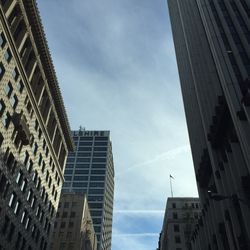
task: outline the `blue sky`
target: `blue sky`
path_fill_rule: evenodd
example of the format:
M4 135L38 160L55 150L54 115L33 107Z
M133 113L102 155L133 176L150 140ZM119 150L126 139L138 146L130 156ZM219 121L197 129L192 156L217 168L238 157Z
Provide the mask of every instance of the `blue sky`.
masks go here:
M196 187L181 94L166 0L38 0L39 7L65 104L72 129L78 129L80 125L90 130L111 130L115 168L115 195L112 250L150 250L157 248L158 236L161 229L166 201L170 195L169 174L174 175L173 186L175 196L197 196Z

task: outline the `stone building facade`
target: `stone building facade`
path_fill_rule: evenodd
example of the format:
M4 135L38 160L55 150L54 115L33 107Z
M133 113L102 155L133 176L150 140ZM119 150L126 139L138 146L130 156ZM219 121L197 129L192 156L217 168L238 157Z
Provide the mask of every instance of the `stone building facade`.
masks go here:
M162 229L160 236L158 250L191 250L191 237L194 229L197 223L201 212L198 198L175 197L173 198L168 198L166 206L165 214Z
M242 249L250 249L250 142L250 0L168 0L171 21L181 84L187 122L196 176L202 211L202 215L194 232L192 240L193 249L225 249L229 250Z
M87 200L85 194L63 193L61 196L55 224L54 228L52 245L50 249L53 250L97 250L97 240L93 225L92 219L90 213Z
M0 0L0 249L25 249L29 250L36 249L47 249L59 201L63 180L63 174L68 150L73 150L73 143L67 118L52 62L36 4L35 0Z

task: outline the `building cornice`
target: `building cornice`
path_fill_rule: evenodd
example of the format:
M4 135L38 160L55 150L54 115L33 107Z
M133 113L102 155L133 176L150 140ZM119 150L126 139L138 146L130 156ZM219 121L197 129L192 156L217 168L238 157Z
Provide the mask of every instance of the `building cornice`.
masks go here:
M40 58L47 80L48 84L58 116L59 117L66 143L69 151L73 151L74 147L74 144L72 139L70 127L64 104L56 75L51 55L49 49L44 30L41 20L40 14L37 5L36 0L22 0L24 6L26 11L27 17L28 18L32 33L36 43L39 52Z

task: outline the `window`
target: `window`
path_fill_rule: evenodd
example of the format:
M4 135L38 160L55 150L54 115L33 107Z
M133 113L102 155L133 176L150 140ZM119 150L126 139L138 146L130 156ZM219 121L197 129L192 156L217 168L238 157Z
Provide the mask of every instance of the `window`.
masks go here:
M17 89L18 89L21 94L24 88L23 82L20 80L21 81L17 82Z
M176 208L176 203L172 203L172 208L176 209L174 208Z
M71 212L70 214L70 218L74 218L76 215L76 213L75 212Z
M66 224L65 222L61 222L60 228L65 228Z
M75 175L74 177L74 181L87 181L88 180L88 176L83 176Z
M63 212L62 217L62 218L66 218L68 215L68 213L67 212Z
M9 49L9 48L5 51L4 56L5 58L8 63L9 63L12 57L12 55Z
M180 230L179 225L175 224L174 227L174 232L179 232Z
M73 187L87 187L88 183L84 182L73 182L72 188Z
M11 94L12 94L13 88L10 82L5 86L5 92L7 97L10 98Z
M25 179L22 181L21 188L20 188L23 193L25 192L27 185L27 180Z
M16 108L18 103L18 99L16 95L13 95L10 100L11 105L15 111Z
M175 236L175 243L181 243L181 239L180 236Z
M74 222L70 221L68 227L71 228L74 226Z
M5 105L4 101L1 99L0 102L0 116L2 116L4 112L6 106Z
M36 203L37 198L34 196L33 197L31 203L31 208L34 208Z
M27 201L30 202L33 195L33 191L30 189L28 192L27 197Z
M2 63L0 63L0 80L1 80L5 72L5 69Z
M20 210L21 204L22 203L18 200L16 203L14 210L14 214L18 215Z
M2 32L0 35L0 45L2 49L4 47L6 43L6 39L4 34Z
M26 210L24 210L21 217L21 224L25 223L27 215L27 214Z
M32 151L33 149L33 154L36 155L38 148L38 146L36 142L33 144L33 146Z
M173 214L173 219L178 219L178 215L175 211Z
M10 113L8 112L4 114L2 118L2 122L5 128L8 129L11 119Z
M14 68L13 72L12 70L12 76L15 81L18 79L19 74L17 70L17 68Z
M10 197L9 204L8 202L9 207L14 208L16 197L17 199L17 195L13 192Z
M19 186L22 180L23 175L22 171L19 171L16 178L16 182Z

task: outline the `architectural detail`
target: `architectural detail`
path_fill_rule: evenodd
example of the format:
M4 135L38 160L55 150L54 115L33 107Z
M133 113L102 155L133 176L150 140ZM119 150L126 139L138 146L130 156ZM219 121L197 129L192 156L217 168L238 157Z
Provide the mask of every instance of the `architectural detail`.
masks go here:
M84 194L65 193L61 195L61 196L58 210L55 223L53 235L53 240L50 249L53 250L62 250L66 249L75 250L97 250L97 241L93 225L92 219L90 214L86 197Z
M199 202L199 198L186 198L168 198L167 202L162 230L160 235L159 244L158 250L191 250L191 236L196 224L198 223L198 219L200 214Z
M72 132L74 142L75 142L76 151L72 153L70 151L67 161L65 173L65 182L63 188L63 192L85 193L87 197L94 226L98 242L98 250L111 250L112 223L113 207L114 183L114 170L112 148L109 131L86 131L81 129L77 131Z
M250 36L250 0L168 0L171 21L185 109L190 140L202 211L202 215L192 237L192 249L250 249L250 228L249 224L250 218L250 128Z
M0 219L0 249L43 249L47 249L54 221L63 182L63 174L68 150L72 151L74 146L72 140L68 122L45 37L35 0L0 0Z

